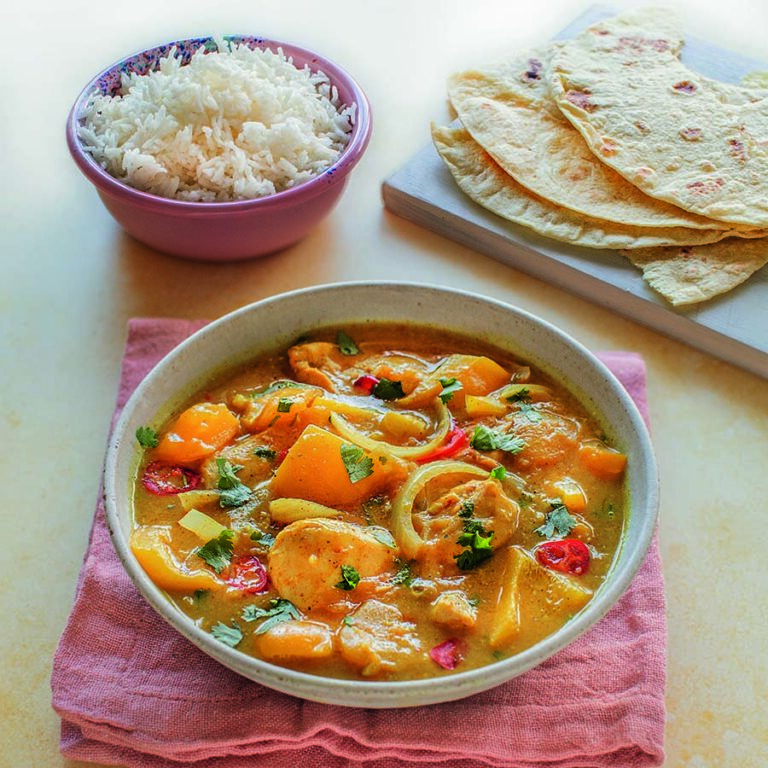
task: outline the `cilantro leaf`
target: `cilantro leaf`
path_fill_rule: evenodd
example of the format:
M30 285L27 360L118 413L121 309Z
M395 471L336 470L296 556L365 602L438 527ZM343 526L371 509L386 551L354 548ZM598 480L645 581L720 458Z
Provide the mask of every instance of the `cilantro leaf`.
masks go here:
M263 547L268 548L274 544L275 540L275 536L270 533L267 533L257 529L250 534L250 540L257 542Z
M489 476L494 479L503 480L506 476L506 469L503 465L499 465L489 472Z
M397 546L391 533L385 528L377 526L370 526L368 530L371 536L382 544L395 550Z
M481 424L476 427L471 438L470 443L471 447L483 451L502 450L513 455L520 452L525 447L525 443L523 439L510 434L491 429L486 426Z
M250 499L252 492L250 488L242 483L242 481L235 474L243 468L241 465L233 465L228 460L221 458L217 458L216 463L219 474L217 485L218 489L222 491L220 495L220 506L225 507L235 507L240 506Z
M136 429L135 436L140 445L145 448L155 448L159 443L159 438L157 432L149 426L141 426Z
M445 403L449 402L452 398L454 394L462 389L462 384L456 377L451 377L449 378L440 378L439 381L443 388L439 396L442 402Z
M276 409L278 413L288 413L294 403L293 399L287 398L279 398Z
M241 484L233 488L222 491L219 498L220 506L225 507L237 507L242 505L250 499L252 494L252 490L243 484Z
M398 566L398 571L390 578L390 583L395 584L401 584L409 588L413 582L414 576L412 571L411 562L403 561L398 558L394 561Z
M234 548L233 543L234 531L227 529L220 533L218 537L210 540L205 544L196 550L196 554L215 570L218 574L230 564Z
M457 539L457 543L466 549L454 556L457 566L460 570L472 570L490 558L494 554L491 545L494 535L494 531L485 531L482 522L473 518L464 520L463 531Z
M560 538L568 536L578 521L569 513L564 505L558 504L548 513L544 524L538 528L536 528L534 532L545 538Z
M343 331L338 331L336 339L336 343L343 355L347 356L351 356L359 354L360 350L352 338Z
M265 609L254 605L249 605L244 608L241 614L242 619L247 622L263 620L253 634L263 634L276 625L282 622L301 618L301 615L297 608L289 601L282 598L278 598L270 600L270 607Z
M347 565L342 565L341 567L342 579L334 585L336 588L347 591L351 591L359 584L360 578L360 574L353 566Z
M266 446L258 446L253 449L253 455L260 458L263 458L270 461L275 459L277 454L275 450L270 448Z
M464 518L471 518L474 514L475 509L475 505L473 501L469 500L464 500L461 505L461 508L458 513L459 517Z
M243 640L243 634L239 627L234 624L230 626L220 622L211 628L211 633L215 639L231 647L235 647Z
M350 480L350 482L355 483L366 478L373 473L373 459L367 456L361 447L345 443L340 447L341 457Z
M372 394L382 400L389 401L403 398L405 395L401 382L388 379L389 378L381 378L373 387L371 391Z
M527 387L523 387L518 390L512 394L505 398L509 402L513 403L517 403L522 402L527 403L531 402L530 391Z

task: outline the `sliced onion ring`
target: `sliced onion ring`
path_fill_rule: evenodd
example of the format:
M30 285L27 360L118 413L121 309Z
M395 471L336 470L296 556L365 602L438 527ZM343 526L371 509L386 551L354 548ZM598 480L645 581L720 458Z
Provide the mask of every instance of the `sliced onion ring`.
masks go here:
M443 443L451 427L451 413L439 397L434 399L439 413L437 429L429 442L418 446L400 446L374 439L363 433L336 412L330 413L330 423L343 438L369 451L383 451L399 458L410 460L415 460L432 452Z
M489 475L488 471L477 466L454 460L443 460L424 465L412 473L393 500L392 517L392 531L399 548L407 559L417 559L426 543L415 530L412 519L412 509L414 501L425 485L438 476L446 474L456 474L487 479Z

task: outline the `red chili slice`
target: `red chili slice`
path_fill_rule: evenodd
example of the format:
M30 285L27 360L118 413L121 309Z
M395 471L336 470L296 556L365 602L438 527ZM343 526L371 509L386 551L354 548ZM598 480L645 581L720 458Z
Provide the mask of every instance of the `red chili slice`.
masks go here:
M536 560L542 565L553 570L568 574L583 575L588 571L591 558L589 548L582 541L575 539L566 539L562 540L550 540L539 545L535 551Z
M432 648L429 653L431 659L440 666L445 669L452 670L463 660L466 649L466 644L463 640L456 638L451 638Z
M229 575L227 579L227 583L246 594L253 594L265 592L268 588L268 575L265 567L255 555L247 554L233 557L229 569Z
M446 436L446 440L441 446L425 456L418 458L416 463L424 463L446 458L455 455L469 443L469 439L466 433L454 424Z
M369 374L364 374L359 377L353 382L354 386L364 390L369 396L375 387L380 381L377 377Z
M156 461L151 463L146 467L142 476L142 483L149 492L158 495L170 495L196 489L202 484L202 478L200 474L188 468L166 464L160 461Z

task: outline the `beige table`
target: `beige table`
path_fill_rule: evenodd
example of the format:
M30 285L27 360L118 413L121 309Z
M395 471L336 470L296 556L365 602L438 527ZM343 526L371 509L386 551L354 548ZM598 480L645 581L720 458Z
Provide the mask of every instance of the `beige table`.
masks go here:
M68 614L92 516L118 375L126 322L130 316L216 317L244 304L289 289L334 281L373 278L436 282L477 291L510 302L558 324L592 349L633 349L644 355L648 365L653 431L662 477L661 538L669 608L668 762L673 768L753 768L768 765L768 570L765 539L768 510L768 383L396 218L382 209L379 183L427 142L429 122L448 118L443 82L449 72L548 38L586 8L579 0L537 2L422 0L355 3L271 0L218 3L184 0L122 5L33 0L4 13L2 108L3 205L0 286L0 402L3 574L0 589L0 766L69 766L58 754L58 720L50 706L51 657ZM64 119L81 86L102 66L145 45L206 32L247 32L285 38L329 54L358 77L373 104L375 127L371 145L335 214L303 243L280 254L238 265L193 264L155 253L121 233L69 159L64 140ZM753 56L768 59L768 10L763 0L688 0L680 3L690 33Z

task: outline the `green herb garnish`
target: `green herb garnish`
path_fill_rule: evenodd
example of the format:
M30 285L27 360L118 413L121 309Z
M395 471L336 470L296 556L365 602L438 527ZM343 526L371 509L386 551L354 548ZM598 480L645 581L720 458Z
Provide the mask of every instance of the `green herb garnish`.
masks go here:
M287 398L279 398L277 405L277 409L276 409L278 413L286 413L290 412L291 408L294 403L293 399Z
M141 426L136 429L135 436L140 445L145 448L155 448L159 443L159 438L157 432L149 426Z
M360 578L360 574L353 566L347 565L342 565L341 568L342 579L334 585L336 588L347 591L351 591L359 584Z
M399 568L390 580L390 583L395 584L401 584L409 588L413 582L414 576L412 571L411 562L403 561L398 558L394 561Z
M235 647L243 640L243 633L237 625L229 625L219 622L211 628L211 633L215 639L231 647Z
M235 507L240 506L251 498L252 492L250 488L242 483L242 481L237 477L236 473L244 468L240 465L233 465L228 460L221 458L217 458L216 463L219 476L217 483L217 488L221 490L220 499L220 505L223 507Z
M348 356L358 355L360 351L359 348L351 337L343 331L338 331L336 339L336 343L343 355Z
M253 605L246 606L241 614L242 619L247 622L251 622L264 619L256 630L254 630L254 634L263 634L277 624L285 621L299 619L301 615L297 608L289 601L281 598L270 600L269 608L263 608Z
M365 479L373 473L373 461L360 447L345 443L340 447L341 457L350 480L350 482L355 483Z
M253 456L261 458L271 461L275 459L277 454L275 450L270 448L266 446L258 446L253 449Z
M250 535L250 540L257 542L263 547L268 548L274 544L275 540L275 536L270 533L264 532L256 528Z
M475 505L473 501L469 500L464 500L458 513L459 517L464 518L471 518L474 514L475 509Z
M505 466L499 465L489 472L489 476L494 479L503 480L506 476L507 472Z
M234 531L227 529L220 533L218 537L210 540L205 544L196 550L196 555L202 559L218 573L219 573L230 564L234 548L233 543Z
M392 380L385 378L381 378L374 386L371 391L373 395L382 400L389 401L396 400L404 397L405 395L401 382Z
M454 394L462 389L462 384L458 379L454 377L448 378L440 378L439 381L443 388L443 389L439 396L443 403L449 402L452 398Z
M491 429L483 425L478 425L475 429L471 438L470 443L471 447L483 451L502 450L514 455L520 452L525 447L525 443L523 439L510 434Z
M534 531L534 532L547 539L554 538L561 538L567 536L577 524L577 520L568 512L565 506L557 503L547 515L545 523Z
M472 570L490 558L493 553L491 543L494 536L494 531L486 531L480 521L473 519L464 519L463 530L456 542L467 549L454 556L459 570Z

